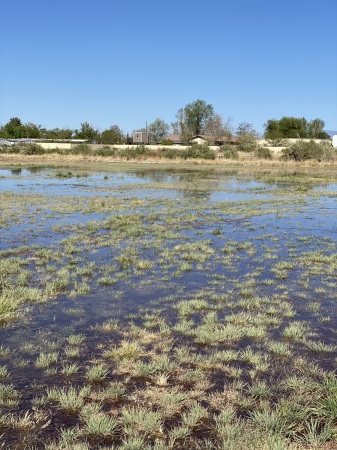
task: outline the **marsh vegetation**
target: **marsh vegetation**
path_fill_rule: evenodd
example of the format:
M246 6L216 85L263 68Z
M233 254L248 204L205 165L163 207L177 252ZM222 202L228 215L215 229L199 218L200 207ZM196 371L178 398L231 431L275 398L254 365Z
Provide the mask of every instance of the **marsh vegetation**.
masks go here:
M253 172L225 171L219 168L164 168L115 165L102 171L81 167L0 169L1 240L0 245L0 448L61 450L114 449L267 449L271 450L333 448L337 445L337 336L336 332L337 262L336 217L337 183L333 173Z

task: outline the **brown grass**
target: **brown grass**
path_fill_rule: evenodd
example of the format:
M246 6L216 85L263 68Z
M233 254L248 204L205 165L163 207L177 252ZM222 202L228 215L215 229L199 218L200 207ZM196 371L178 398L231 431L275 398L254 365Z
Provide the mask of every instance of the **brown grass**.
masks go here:
M163 168L178 165L183 168L199 168L213 166L218 168L229 167L233 169L253 169L261 168L278 169L282 168L311 170L324 169L337 169L337 161L321 162L311 160L303 162L283 161L280 158L280 154L274 154L272 160L259 159L253 155L243 152L239 154L239 159L235 160L220 158L213 160L196 159L190 160L183 160L179 159L169 160L160 159L155 157L139 159L129 160L118 158L81 155L63 155L57 154L33 155L11 154L0 154L0 164L2 167L11 166L23 166L27 167L37 165L48 165L59 166L70 165L75 168L79 167L83 169L83 166L90 162L90 168L109 170L120 170L123 165L129 168L133 164L149 165L158 164Z

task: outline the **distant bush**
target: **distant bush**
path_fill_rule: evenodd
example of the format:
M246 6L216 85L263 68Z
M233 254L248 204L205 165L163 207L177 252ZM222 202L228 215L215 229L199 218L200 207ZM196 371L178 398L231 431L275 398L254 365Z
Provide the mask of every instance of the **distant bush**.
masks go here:
M20 147L17 145L1 145L0 148L0 153L7 154L13 154L20 153Z
M124 149L120 149L117 155L128 160L131 159L136 159L142 156L143 156L147 153L147 149L145 145L140 145L132 147L127 147Z
M223 157L223 158L230 159L238 159L239 157L237 148L231 145L227 144L223 144L223 145L219 147L219 149Z
M239 151L246 152L253 152L256 148L258 144L257 143L257 136L254 132L250 132L248 133L244 133L237 138L237 146Z
M210 149L207 144L203 144L201 145L197 144L193 144L185 149L180 151L180 154L183 159L204 159L213 160L216 158L216 154L214 150Z
M254 151L254 153L257 158L264 159L272 159L272 154L269 148L265 147L257 147Z
M268 139L268 145L272 147L284 147L289 145L289 141L287 139L281 138L275 138L273 139Z
M35 143L31 143L27 144L21 144L16 146L19 147L20 151L18 151L22 154L27 155L41 155L45 154L45 149L39 145Z
M92 154L92 152L89 144L79 144L69 149L71 150L66 150L65 154L66 153L76 155L88 155Z
M286 148L282 150L283 155L283 159L288 160L301 161L310 160L323 161L327 161L332 160L336 158L336 152L330 144L326 143L317 143L312 140L308 142L301 141L297 142Z
M107 157L111 157L116 156L116 155L118 151L116 148L107 146L103 146L103 147L95 151L94 154L98 156Z
M169 139L164 139L161 143L161 145L167 145L165 146L172 145L175 143L171 140Z
M171 148L167 149L165 148L161 148L160 151L160 155L162 158L173 159L177 158L181 158L181 150L176 148Z

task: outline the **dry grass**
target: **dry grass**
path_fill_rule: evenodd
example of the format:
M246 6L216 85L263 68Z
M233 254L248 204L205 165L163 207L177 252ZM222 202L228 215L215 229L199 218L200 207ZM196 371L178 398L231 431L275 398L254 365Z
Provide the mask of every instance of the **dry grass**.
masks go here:
M321 162L311 160L303 162L283 161L280 159L281 153L274 152L271 160L257 158L252 154L243 152L239 152L239 159L235 160L222 158L218 158L214 160L196 159L184 161L180 159L166 160L162 158L150 157L134 160L131 159L127 161L121 158L81 155L63 155L57 154L33 155L11 154L0 154L0 162L3 167L16 165L19 166L31 166L45 164L51 164L54 166L62 166L66 163L74 167L83 168L83 164L91 163L91 169L105 168L103 170L120 170L124 166L129 167L134 164L150 165L157 164L164 168L178 165L182 167L192 167L194 168L202 166L207 167L209 166L239 168L254 168L265 167L279 169L280 167L285 168L300 168L306 170L315 169L332 169L337 167L337 161Z

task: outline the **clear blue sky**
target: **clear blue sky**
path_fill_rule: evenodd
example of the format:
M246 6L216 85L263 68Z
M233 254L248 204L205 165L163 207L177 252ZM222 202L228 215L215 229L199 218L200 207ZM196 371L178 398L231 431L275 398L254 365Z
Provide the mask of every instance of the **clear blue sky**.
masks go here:
M204 100L226 119L232 116L234 128L241 122L251 123L257 131L263 131L263 124L270 118L279 119L283 116L305 117L309 120L319 117L325 121L326 129L337 130L337 0L331 0L63 0L0 0L1 25L0 30L0 124L4 124L12 117L19 117L24 123L31 122L50 128L61 127L79 128L84 120L103 131L115 123L126 133L150 123L158 117L171 124L178 109L197 99Z

